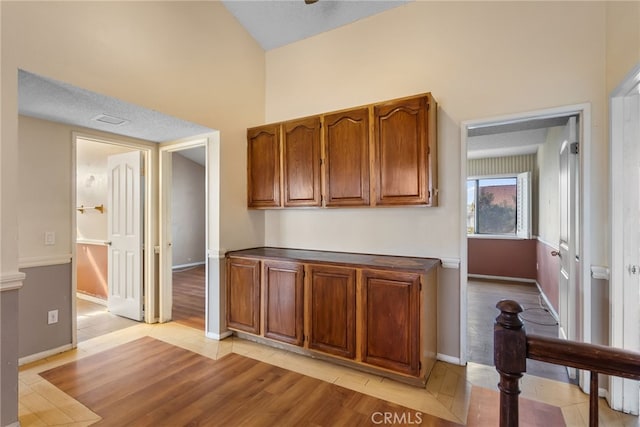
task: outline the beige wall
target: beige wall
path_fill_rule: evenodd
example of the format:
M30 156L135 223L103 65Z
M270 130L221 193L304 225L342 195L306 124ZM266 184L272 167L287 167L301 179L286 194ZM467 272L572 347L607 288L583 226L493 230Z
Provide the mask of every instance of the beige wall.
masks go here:
M172 157L172 254L174 267L205 262L206 242L205 213L205 202L206 198L205 187L205 168L199 164L175 152Z
M609 94L640 61L640 2L634 1L614 1L606 3L606 70L607 74L606 83L607 94Z
M0 2L1 42L0 175L0 284L18 282L18 256L37 256L42 248L36 236L24 237L18 233L29 225L19 212L20 189L16 186L19 176L18 151L18 103L17 70L21 69L219 130L221 143L220 182L220 247L229 249L260 245L264 234L264 215L259 212L248 212L246 208L246 127L264 120L265 92L264 52L220 2L4 2ZM9 373L4 370L0 400L3 425L16 420L17 370L13 353L2 352L2 366L13 366ZM59 231L59 249L70 253L71 218L68 183L49 217ZM2 322L0 345L10 344L17 331L11 319ZM49 173L68 179L71 172L68 160L48 166ZM30 180L41 182L47 179L47 175L33 168ZM3 300L13 298L12 291L1 292ZM63 151L49 159L63 159ZM50 141L42 141L43 148Z
M266 241L267 245L416 255L460 259L460 122L587 102L591 103L592 120L591 127L594 158L598 160L606 149L604 130L606 99L604 90L605 72L605 9L603 3L544 2L415 2L267 53L266 72L266 119L271 122L429 91L439 101L439 157L440 207L425 209L390 209L269 211L266 216ZM459 286L459 278L445 286L449 298L442 301L441 308L449 313L438 330L447 340L438 350L454 357L459 331L452 328L459 313L459 294L451 289ZM592 218L597 227L590 231L596 263L606 256L601 244L606 234L601 224L606 223L606 186L598 185L592 195ZM598 183L607 179L595 166L593 182Z
M589 101L593 108L593 143L600 147L604 144L602 128L605 100L602 88L604 69L593 64L604 64L604 10L602 4L536 2L532 3L474 3L415 2L353 24L267 53L267 121L275 121L428 91L432 92L440 104L439 121L440 207L433 209L383 209L326 211L272 211L266 217L266 243L291 246L401 253L426 256L459 257L460 121L509 114ZM595 223L600 223L605 210L597 209ZM597 194L593 197L599 201L603 195Z
M246 169L245 132L249 125L264 120L264 52L219 2L2 2L2 36L3 144L16 138L17 78L16 71L19 67L33 73L56 79L221 131L221 189L220 246L229 249L255 245L262 242L263 228L263 214L246 211L246 173L237 173Z

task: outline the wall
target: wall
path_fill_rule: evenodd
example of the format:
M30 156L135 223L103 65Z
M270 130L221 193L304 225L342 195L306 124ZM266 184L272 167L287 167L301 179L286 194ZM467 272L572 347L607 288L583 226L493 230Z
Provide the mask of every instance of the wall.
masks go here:
M206 248L205 237L205 168L197 163L184 157L178 153L174 153L172 157L172 242L173 267L177 267L205 262L205 252Z
M600 3L542 2L413 2L341 28L268 52L266 56L266 120L271 122L430 91L438 101L440 207L428 209L364 209L269 211L266 215L266 241L267 245L436 257L454 260L460 258L461 225L460 218L460 122L591 101L593 145L604 145L603 121L606 101L602 88L604 80L604 5ZM439 352L454 357L459 357L460 275L444 269L439 291L445 298L440 305L443 312L439 318ZM606 220L606 192L592 194L594 225ZM602 242L604 230L590 230L594 247ZM595 171L594 180L606 178Z
M265 92L264 52L220 2L1 2L1 84L2 94L1 117L1 194L0 199L1 273L3 280L18 273L18 246L23 257L40 256L40 235L18 237L18 228L29 233L30 228L40 228L39 223L18 208L18 194L24 191L18 187L18 106L17 70L22 69L218 130L222 136L219 149L224 162L220 162L219 214L219 224L214 229L215 248L224 250L263 244L264 216L261 212L248 212L246 208L246 127L264 120ZM60 241L55 253L64 256L70 252L68 238L71 234L70 205L63 209L51 209L44 220L55 225ZM49 164L47 174L37 169L30 170L34 180L42 182L51 175L70 173L69 160ZM17 406L3 407L3 420L17 417ZM221 293L218 277L211 282L211 293ZM57 203L61 206L70 192L68 186ZM4 375L1 401L5 400ZM29 196L35 199L41 194L41 190ZM44 147L50 141L41 139L40 145Z
M468 274L502 277L506 279L510 278L536 280L536 240L479 238L468 238Z

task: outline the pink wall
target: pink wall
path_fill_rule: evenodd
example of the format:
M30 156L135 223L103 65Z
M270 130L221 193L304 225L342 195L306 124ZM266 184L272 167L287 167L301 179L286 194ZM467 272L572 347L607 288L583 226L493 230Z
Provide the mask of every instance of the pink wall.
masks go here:
M468 238L468 273L473 274L517 278L536 280L536 240L502 239Z
M76 247L77 265L77 291L94 297L106 300L108 296L107 278L108 254L106 245L84 244L78 243Z
M553 306L554 310L558 313L559 301L559 290L558 286L559 274L559 258L551 255L552 251L556 250L555 248L551 247L540 241L537 241L537 260L538 264L537 281L549 301Z

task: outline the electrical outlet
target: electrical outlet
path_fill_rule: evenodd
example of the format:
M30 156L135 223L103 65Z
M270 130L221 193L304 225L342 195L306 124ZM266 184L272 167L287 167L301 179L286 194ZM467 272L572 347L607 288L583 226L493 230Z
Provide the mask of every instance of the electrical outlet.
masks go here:
M52 310L48 311L48 323L49 325L54 324L58 322L58 310L56 309L57 310Z
M44 244L48 246L53 245L55 245L55 237L56 239L55 232L53 231L46 231L44 237Z

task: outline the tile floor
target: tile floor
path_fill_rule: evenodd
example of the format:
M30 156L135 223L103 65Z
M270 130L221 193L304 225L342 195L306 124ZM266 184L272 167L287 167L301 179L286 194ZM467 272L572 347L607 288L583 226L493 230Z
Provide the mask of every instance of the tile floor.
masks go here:
M442 362L436 364L425 389L416 388L386 379L244 340L233 338L217 341L206 338L201 331L174 323L152 325L140 324L80 342L76 349L21 367L19 377L19 414L21 426L87 426L99 421L100 417L40 377L39 372L103 351L144 336L150 336L214 359L221 357L232 352L259 360L411 408L462 424L466 424L472 389L479 387L493 390L497 390L498 375L492 367L470 362L466 367L457 366ZM568 426L586 426L588 417L588 396L584 394L574 385L534 376L525 375L521 381L522 397L559 407ZM611 411L601 398L600 413L600 426L630 426L638 424L638 418Z
M139 324L139 322L115 315L107 311L107 307L81 298L76 298L77 314L77 339L79 343L95 337L111 332Z

